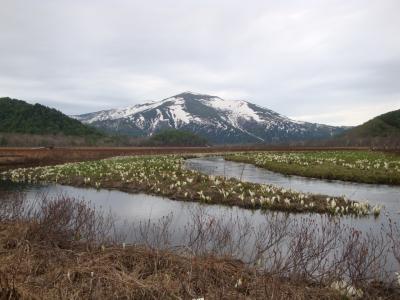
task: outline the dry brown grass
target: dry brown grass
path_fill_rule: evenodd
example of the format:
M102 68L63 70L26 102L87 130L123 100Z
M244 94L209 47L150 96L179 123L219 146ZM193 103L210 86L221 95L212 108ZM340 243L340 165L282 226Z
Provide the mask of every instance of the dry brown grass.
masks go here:
M190 299L202 297L210 299L339 299L336 293L324 287L308 285L303 282L293 282L258 273L236 260L213 257L196 257L186 254L179 255L169 251L160 251L138 246L130 246L90 247L86 244L75 245L71 248L64 249L56 246L41 244L39 240L32 240L29 230L30 225L21 223L2 223L0 227L0 299L7 299L173 299ZM237 286L240 277L242 284Z
M18 167L23 166L49 165L57 163L70 162L101 159L115 156L132 155L172 154L193 153L211 153L232 152L255 151L299 151L303 150L314 151L327 150L354 149L365 150L365 148L311 148L297 147L293 148L283 147L253 146L224 146L222 147L59 147L52 149L43 147L37 148L9 147L0 147L0 168Z

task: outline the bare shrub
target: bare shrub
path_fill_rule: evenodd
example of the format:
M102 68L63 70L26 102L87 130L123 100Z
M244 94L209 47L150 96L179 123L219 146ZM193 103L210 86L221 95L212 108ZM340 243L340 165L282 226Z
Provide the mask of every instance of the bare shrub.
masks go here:
M134 227L135 242L139 244L143 244L152 249L167 249L171 247L171 241L170 239L173 233L170 228L171 223L173 215L171 213L170 215L164 216L156 222L151 222L151 220L147 220L146 222L140 222Z
M264 222L255 226L251 219L241 218L237 215L230 215L214 217L201 208L191 213L191 219L179 234L171 226L173 219L172 215L155 221L142 222L137 226L132 227L136 233L133 243L144 243L152 249L179 249L190 256L208 256L229 257L233 259L238 259L247 265L254 267L259 271L275 276L282 276L297 281L304 281L318 283L323 285L342 280L360 287L366 287L372 282L380 282L393 276L387 269L387 260L390 249L390 242L385 237L382 231L377 234L370 232L362 233L339 223L338 219L322 218L318 220L307 218L292 220L283 214L271 214L266 217Z
M62 195L52 198L41 195L33 200L28 200L23 193L2 192L0 195L0 222L24 222L30 224L27 233L27 240L45 243L51 243L58 246L69 247L75 242L95 243L108 242L114 239L112 235L115 223L112 215L97 211L88 205L85 201Z
M26 209L25 204L26 204L25 197L24 193L15 193L4 191L0 191L0 222L10 221L14 221L19 219L23 216Z
M88 243L103 242L111 238L111 234L115 223L111 214L96 213L98 212L87 204L84 200L80 200L63 195L61 195L53 199L43 198L39 207L31 217L33 221L28 233L31 238L42 242L49 241L58 245L63 245L67 246L74 242L84 242Z
M389 226L386 230L386 234L388 238L391 242L391 254L393 255L394 259L397 263L393 268L397 271L396 275L393 279L395 285L400 286L400 224L397 222L389 218L388 222Z
M347 274L352 283L359 285L365 285L372 280L379 281L387 277L388 274L385 271L385 267L389 249L389 241L385 240L381 231L378 235L370 232L362 233L356 230L349 230L349 234L346 238L342 247L342 259L344 268L348 274Z

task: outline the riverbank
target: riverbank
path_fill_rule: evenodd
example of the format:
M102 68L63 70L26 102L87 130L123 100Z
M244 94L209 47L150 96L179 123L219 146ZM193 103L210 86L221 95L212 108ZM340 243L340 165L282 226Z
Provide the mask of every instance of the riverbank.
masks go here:
M268 152L236 153L224 155L225 160L247 163L276 172L283 174L331 180L338 180L363 183L382 184L400 185L400 156L396 154L371 151L350 151L324 151L312 152L308 151L292 152Z

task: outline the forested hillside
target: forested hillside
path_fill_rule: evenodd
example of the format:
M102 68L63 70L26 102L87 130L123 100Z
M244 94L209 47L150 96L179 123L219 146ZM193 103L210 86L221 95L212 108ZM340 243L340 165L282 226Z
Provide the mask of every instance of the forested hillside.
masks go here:
M95 129L83 124L80 122L67 116L59 111L55 109L44 106L40 104L30 104L23 101L6 97L4 98L0 98L0 132L11 133L22 133L46 135L47 134L62 134L68 136L102 136L102 133Z

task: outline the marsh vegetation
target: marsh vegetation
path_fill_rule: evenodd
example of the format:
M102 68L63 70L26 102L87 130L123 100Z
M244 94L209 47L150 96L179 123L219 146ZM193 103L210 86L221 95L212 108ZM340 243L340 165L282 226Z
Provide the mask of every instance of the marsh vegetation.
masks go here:
M317 178L368 183L391 184L400 185L400 156L395 154L371 151L305 151L303 152L247 152L230 154L223 156L228 160L249 163L273 171L289 175L296 175Z
M243 208L272 210L294 212L313 212L343 215L350 214L361 216L372 214L379 215L381 207L377 206L371 208L369 204L350 200L344 197L334 197L298 192L270 185L242 182L233 178L227 179L223 177L206 175L183 167L183 156L170 155L157 156L123 157L89 162L71 163L61 165L31 168L17 169L1 173L3 178L15 181L42 183L50 182L76 186L84 186L100 188L114 188L134 192L145 192L184 201L198 201L210 204L235 205Z
M380 214L381 206L351 200L343 196L321 195L296 191L268 184L253 183L230 177L228 173L223 176L208 175L185 167L185 155L152 155L123 157L50 166L15 169L1 173L3 180L37 185L56 184L79 187L86 190L97 189L99 194L110 189L136 193L140 192L177 200L193 208L184 212L191 217L180 218L183 223L174 224L175 218L170 214L146 220L120 219L110 212L96 208L86 201L67 194L26 198L25 194L3 191L0 196L0 248L6 249L0 253L0 295L16 299L37 297L46 299L61 298L75 299L84 298L129 298L140 299L169 298L198 299L264 298L327 299L396 299L400 297L400 278L397 272L400 268L400 228L392 214ZM360 220L364 223L379 221L373 230L361 230L345 220ZM385 162L394 173L397 165L383 160L380 164L385 170ZM230 209L232 213L225 215L214 213L222 208ZM111 196L110 203L118 201ZM371 165L364 161L364 167ZM163 202L170 200L159 198Z

